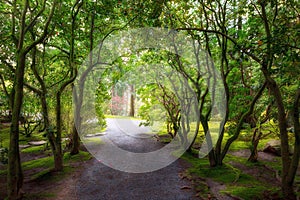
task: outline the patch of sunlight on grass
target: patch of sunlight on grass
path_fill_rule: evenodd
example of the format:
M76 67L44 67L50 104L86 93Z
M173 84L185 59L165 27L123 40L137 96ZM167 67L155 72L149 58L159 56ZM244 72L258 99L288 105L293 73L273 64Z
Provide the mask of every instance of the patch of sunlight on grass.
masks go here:
M36 168L40 168L40 167L44 168L48 168L53 166L54 164L54 162L53 157L43 157L45 158L35 159L37 160L32 160L25 162L22 163L22 166L23 170L28 170Z
M224 166L213 167L215 168L208 167L200 169L201 173L201 177L210 178L211 178L215 181L220 182L225 184L225 183L229 184L235 182L240 174L239 170L236 169L229 165L222 165Z
M46 140L45 136L44 138L44 134L45 133L36 131L32 133L30 137L26 137L22 134L19 134L19 144L23 144L22 145L28 144L29 141L33 141ZM8 148L9 146L10 128L9 126L4 126L0 128L0 148L5 147L3 148ZM25 130L21 127L20 126L20 131L24 131Z
M236 141L233 142L230 147L229 150L234 151L244 149L249 149L250 145L250 143L248 142L236 140Z
M10 130L10 127L1 127L0 130L0 148L3 147L8 148L9 144L9 140L10 134L9 135Z
M250 147L250 142L244 141L242 141L238 139L236 140L232 143L231 144L229 149L230 151L234 151L244 149L249 149ZM222 142L222 146L224 147L227 141L230 137L227 132L226 134L225 132L224 137Z
M80 153L75 155L71 155L68 153L64 155L64 162L68 163L73 162L85 161L91 159L92 157L92 155L88 152L84 151L80 151Z
M53 157L45 157L39 159L27 161L28 162L23 162L22 165L23 170L28 170L36 168L50 168L54 166L54 162ZM75 162L87 160L91 158L91 156L88 152L80 151L80 153L76 155L71 156L69 153L64 154L63 161L64 161L64 165L68 165L71 162Z
M104 144L104 143L101 139L100 137L84 137L86 138L82 138L82 142L86 143L97 144Z
M42 146L32 146L21 150L22 153L39 153L43 152L45 148L44 145L40 145Z
M37 160L32 160L25 162L22 163L22 166L23 170L28 170L36 168L46 168L51 167L55 164L54 163L53 157L43 157L45 158L35 159Z

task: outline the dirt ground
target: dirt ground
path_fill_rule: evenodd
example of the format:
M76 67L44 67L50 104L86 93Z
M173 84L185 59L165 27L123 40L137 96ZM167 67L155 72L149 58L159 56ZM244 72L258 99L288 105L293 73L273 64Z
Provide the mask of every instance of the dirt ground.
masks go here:
M221 194L220 190L224 189L225 185L215 182L210 179L202 179L198 177L187 177L183 175L190 165L186 161L179 159L170 165L159 170L147 173L128 173L109 168L94 158L88 161L73 163L71 164L72 172L59 180L49 182L47 178L39 180L31 180L32 175L43 169L34 169L25 171L24 178L24 190L26 199L35 200L33 199L51 200L55 199L60 200L103 200L139 200L143 199L156 200L173 199L171 200L201 199L201 196L195 188L199 182L205 183L205 187L210 188L209 195L206 195L208 199L218 199L225 200L238 199L237 197ZM249 167L237 162L232 161L230 164L241 171L254 177L258 180L262 182L270 183L270 186L279 186L280 182L276 176L276 171L267 166ZM127 149L138 152L144 151L148 152L162 145L156 138L138 140L126 138L127 136L120 136L121 132L117 134L114 129L115 138L115 142L122 146L123 149ZM6 176L2 175L0 178L0 200L4 198L6 191ZM233 152L229 152L230 154L241 157L248 157L250 153L249 150L240 150ZM274 155L259 152L259 160L274 161ZM23 161L40 158L42 155L32 154L25 154L21 156ZM55 176L59 174L51 172L50 176Z
M74 163L70 166L74 171L61 180L49 184L48 180L37 180L33 181L28 178L42 169L34 169L25 172L24 190L27 194L27 199L42 199L46 200L55 199L59 200L94 199L129 199L133 200L138 199L200 199L193 187L192 181L180 176L189 166L189 164L180 159L169 166L160 170L154 172L143 174L133 174L122 172L109 168L93 158L88 161L78 163ZM276 172L267 166L263 166L255 168L246 166L240 163L231 162L231 164L245 173L255 177L262 182L268 182L272 186L279 186L280 182L275 176ZM206 178L206 184L210 189L211 199L238 199L235 197L224 195L219 193L225 186ZM0 176L0 199L4 199L6 176ZM269 161L273 161L275 156L261 152L259 152L259 159ZM249 156L247 150L241 150L233 152L229 152L233 155L245 157ZM26 155L26 160L30 160L30 155ZM32 158L36 158L37 155L32 155ZM52 194L48 198L46 194Z

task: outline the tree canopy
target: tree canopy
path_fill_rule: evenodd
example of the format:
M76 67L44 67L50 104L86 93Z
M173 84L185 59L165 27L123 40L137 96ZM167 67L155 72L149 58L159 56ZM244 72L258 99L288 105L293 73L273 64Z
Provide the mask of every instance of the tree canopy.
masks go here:
M214 1L204 0L166 0L162 1L154 0L123 1L119 0L95 0L91 1L77 0L68 1L50 0L5 0L0 3L0 86L0 115L7 118L11 123L8 156L8 199L16 199L21 197L22 193L23 176L19 148L20 122L23 118L25 131L28 136L38 130L44 133L50 145L54 159L54 169L58 171L63 170L63 157L62 138L71 134L71 155L79 152L80 140L78 132L85 127L74 126L85 120L80 116L73 115L82 112L84 91L87 77L93 70L94 65L101 64L103 72L96 88L88 88L96 91L96 110L101 128L105 127L105 114L115 114L141 117L145 124L151 124L153 120L161 115L165 116L167 131L174 138L179 129L190 128L189 122L184 121L182 103L175 91L170 90L174 85L163 85L156 79L144 81L146 71L140 73L138 78L129 75L140 66L155 64L167 65L170 70L180 74L185 78L197 97L199 118L195 119L196 135L202 135L210 143L215 137L209 132L214 103L220 104L226 113L220 127L219 136L208 156L211 167L222 165L231 145L240 135L241 131L248 128L252 138L251 161L257 161L257 146L260 139L266 134L262 130L264 124L272 122L277 126L280 141L282 162L281 179L283 195L287 198L295 198L294 183L300 155L300 125L299 121L300 91L300 2L295 0L218 0ZM155 49L140 49L135 52L121 52L119 57L109 63L102 63L91 52L100 52L104 42L113 35L123 31L144 27L155 27L181 33L192 39L195 44L194 49L203 49L211 60L202 63L197 60L199 66L194 66L182 57L177 54ZM208 93L211 89L207 80L209 76L202 72L206 65L208 71L211 64L220 72L220 76L209 81L220 80L226 98L225 102L211 102L214 94ZM290 146L293 146L294 152L290 157ZM79 87L73 87L77 80ZM188 150L192 150L194 140ZM142 41L131 41L137 43Z

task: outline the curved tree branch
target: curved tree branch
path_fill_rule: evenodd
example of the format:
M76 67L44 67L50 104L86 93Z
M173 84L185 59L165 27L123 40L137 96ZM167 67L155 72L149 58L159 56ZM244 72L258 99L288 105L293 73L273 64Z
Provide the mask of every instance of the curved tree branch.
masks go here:
M207 29L199 28L177 28L176 30L178 31L183 30L187 30L185 31L191 30L200 31L198 32L212 33L220 35L226 38L232 42L235 45L244 53L249 56L254 60L259 63L262 63L262 60L258 58L258 57L251 53L250 50L245 48L238 44L238 43L235 39L220 31Z

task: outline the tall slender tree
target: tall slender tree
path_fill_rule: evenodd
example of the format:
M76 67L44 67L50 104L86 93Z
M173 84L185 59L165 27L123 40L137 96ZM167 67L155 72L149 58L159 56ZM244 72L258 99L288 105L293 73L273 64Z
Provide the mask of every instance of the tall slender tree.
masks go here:
M36 46L41 43L47 37L49 32L48 30L58 2L55 0L51 2L50 10L47 9L47 0L43 1L42 4L32 4L27 0L23 0L22 3L15 1L12 2L11 24L11 35L16 48L14 59L16 63L15 74L15 78L13 84L13 89L11 95L12 119L10 133L10 140L8 158L9 156L8 169L8 199L16 199L20 198L22 194L23 174L21 166L18 141L19 143L19 122L23 98L24 77L27 58L26 57L29 52ZM29 30L33 27L42 30L38 38L33 41L28 41ZM17 14L18 12L21 12L20 19ZM45 15L46 11L48 11L48 15Z

